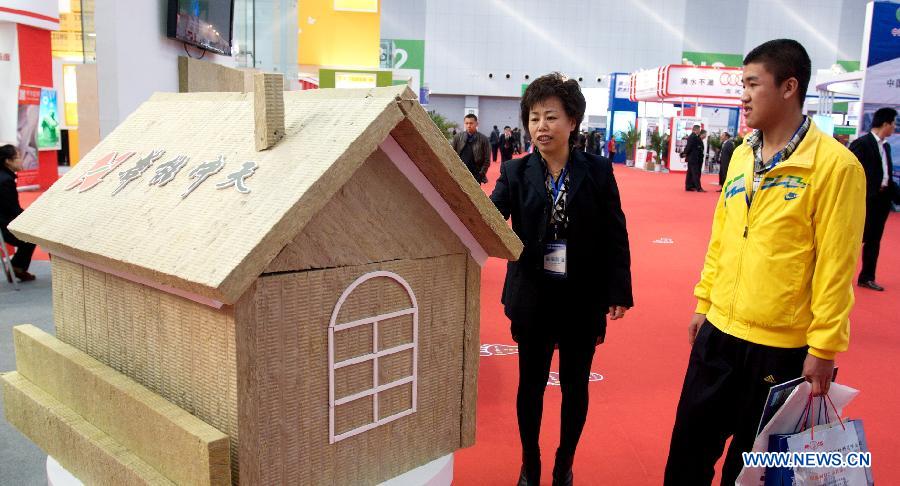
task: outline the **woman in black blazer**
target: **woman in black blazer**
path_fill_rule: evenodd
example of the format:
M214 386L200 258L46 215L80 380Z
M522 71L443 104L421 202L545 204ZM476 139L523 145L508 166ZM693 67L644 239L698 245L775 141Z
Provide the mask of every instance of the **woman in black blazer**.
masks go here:
M525 246L518 261L509 262L502 297L506 315L511 321L512 336L519 346L519 382L517 400L517 413L524 458L518 485L539 485L541 464L538 441L545 388L554 349L561 351L559 376L562 388L561 437L553 472L553 485L572 484L572 466L576 447L585 422L588 406L588 382L595 346L604 341L607 313L612 320L622 318L632 304L629 246L625 221L610 160L573 149L584 114L586 102L577 82L554 73L538 78L528 86L521 102L521 117L535 145L535 152L525 157L504 162L491 199L504 216L512 219L512 227Z
M17 251L11 259L11 263L15 277L22 281L34 280L35 276L27 271L29 267L36 246L18 239L8 231L7 227L23 210L19 202L18 194L16 186L16 172L22 169L22 162L18 152L13 145L5 145L0 148L0 229L5 242L16 247ZM11 281L12 275L6 274L7 279Z

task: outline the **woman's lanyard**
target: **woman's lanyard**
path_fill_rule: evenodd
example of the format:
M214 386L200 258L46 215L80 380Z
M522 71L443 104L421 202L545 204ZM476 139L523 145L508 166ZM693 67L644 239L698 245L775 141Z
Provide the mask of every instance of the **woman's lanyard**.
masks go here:
M560 172L559 176L554 182L552 178L552 174L550 175L551 179L552 203L555 206L558 202L561 193L561 189L564 187L567 170L567 166Z

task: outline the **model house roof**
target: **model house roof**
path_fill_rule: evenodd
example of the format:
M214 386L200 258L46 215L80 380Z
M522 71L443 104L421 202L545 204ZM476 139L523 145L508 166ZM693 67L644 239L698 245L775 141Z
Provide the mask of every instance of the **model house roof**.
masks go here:
M50 252L127 274L156 284L230 304L235 302L280 252L386 140L399 145L463 225L486 255L516 260L523 246L407 87L392 87L363 90L311 90L284 93L284 138L267 151L255 150L253 93L210 93L156 94L130 116L11 224L11 230L21 238L38 243Z

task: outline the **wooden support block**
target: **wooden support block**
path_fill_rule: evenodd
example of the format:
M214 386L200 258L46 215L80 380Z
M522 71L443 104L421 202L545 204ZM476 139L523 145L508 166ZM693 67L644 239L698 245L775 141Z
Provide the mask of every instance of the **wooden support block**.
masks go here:
M173 485L171 481L143 461L127 449L37 386L15 371L0 376L3 388L4 407L7 420L85 484L108 485Z
M246 82L248 70L232 68L206 60L193 59L185 56L179 56L178 62L179 88L179 93L214 92L245 92L252 91L253 85Z
M262 73L254 75L255 90L254 94L255 138L257 151L265 150L274 146L285 135L284 94L284 85L283 76L279 74Z
M463 331L463 365L461 402L460 443L461 449L475 444L476 425L477 382L480 357L480 287L481 267L469 254L466 264L466 304L465 323Z
M136 382L83 352L30 325L14 327L14 338L18 372L26 379L61 403L166 477L179 484L226 485L231 483L231 477L228 436Z

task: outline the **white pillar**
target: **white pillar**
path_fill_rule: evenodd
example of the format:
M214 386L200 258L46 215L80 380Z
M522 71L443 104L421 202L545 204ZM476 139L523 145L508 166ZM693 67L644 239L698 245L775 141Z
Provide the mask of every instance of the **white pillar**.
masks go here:
M156 0L95 0L95 20L100 126L100 137L105 137L141 104L155 92L178 92L178 57L186 54L182 43L166 37L167 2ZM203 59L229 66L234 66L233 58L207 52ZM202 51L196 48L188 47L192 54L199 55Z

